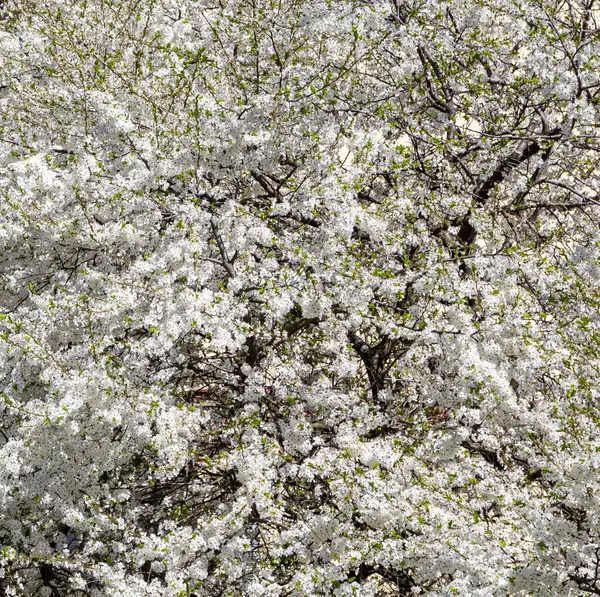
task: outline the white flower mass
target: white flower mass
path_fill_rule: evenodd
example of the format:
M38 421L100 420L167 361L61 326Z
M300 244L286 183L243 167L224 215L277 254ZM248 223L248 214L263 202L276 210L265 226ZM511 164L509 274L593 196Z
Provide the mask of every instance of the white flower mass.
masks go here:
M600 11L597 0L5 0L0 3L0 595L32 597L453 597L580 597L600 594Z

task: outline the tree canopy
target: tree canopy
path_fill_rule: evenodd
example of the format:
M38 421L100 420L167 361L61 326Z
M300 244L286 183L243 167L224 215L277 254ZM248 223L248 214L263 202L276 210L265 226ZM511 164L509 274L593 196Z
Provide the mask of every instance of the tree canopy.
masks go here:
M164 597L463 596L600 596L600 6L586 0L4 0L0 22L0 591L7 595Z

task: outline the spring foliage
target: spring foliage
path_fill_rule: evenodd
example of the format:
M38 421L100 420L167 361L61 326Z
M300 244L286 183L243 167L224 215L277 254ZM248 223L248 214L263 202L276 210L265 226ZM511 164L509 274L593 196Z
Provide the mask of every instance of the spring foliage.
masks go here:
M600 170L599 166L600 8L589 0L44 0L5 0L0 20L0 591L7 595L138 597L456 595L468 597L600 595Z

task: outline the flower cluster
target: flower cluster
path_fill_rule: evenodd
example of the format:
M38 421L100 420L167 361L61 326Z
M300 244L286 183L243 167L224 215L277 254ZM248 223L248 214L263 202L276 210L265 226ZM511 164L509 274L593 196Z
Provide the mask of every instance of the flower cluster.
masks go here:
M205 0L6 0L0 14L0 594L133 597L460 595L467 597L600 594L600 290L600 147L597 134L600 99L600 15L589 0L407 0L264 0L220 2Z

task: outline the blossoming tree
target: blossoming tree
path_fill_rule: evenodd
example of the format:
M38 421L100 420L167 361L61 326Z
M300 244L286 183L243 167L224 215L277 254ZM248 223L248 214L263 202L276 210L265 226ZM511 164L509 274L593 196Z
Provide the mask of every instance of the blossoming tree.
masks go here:
M168 597L374 595L559 596L600 595L600 142L600 10L593 0L119 0L4 0L0 16L0 588L3 595Z

